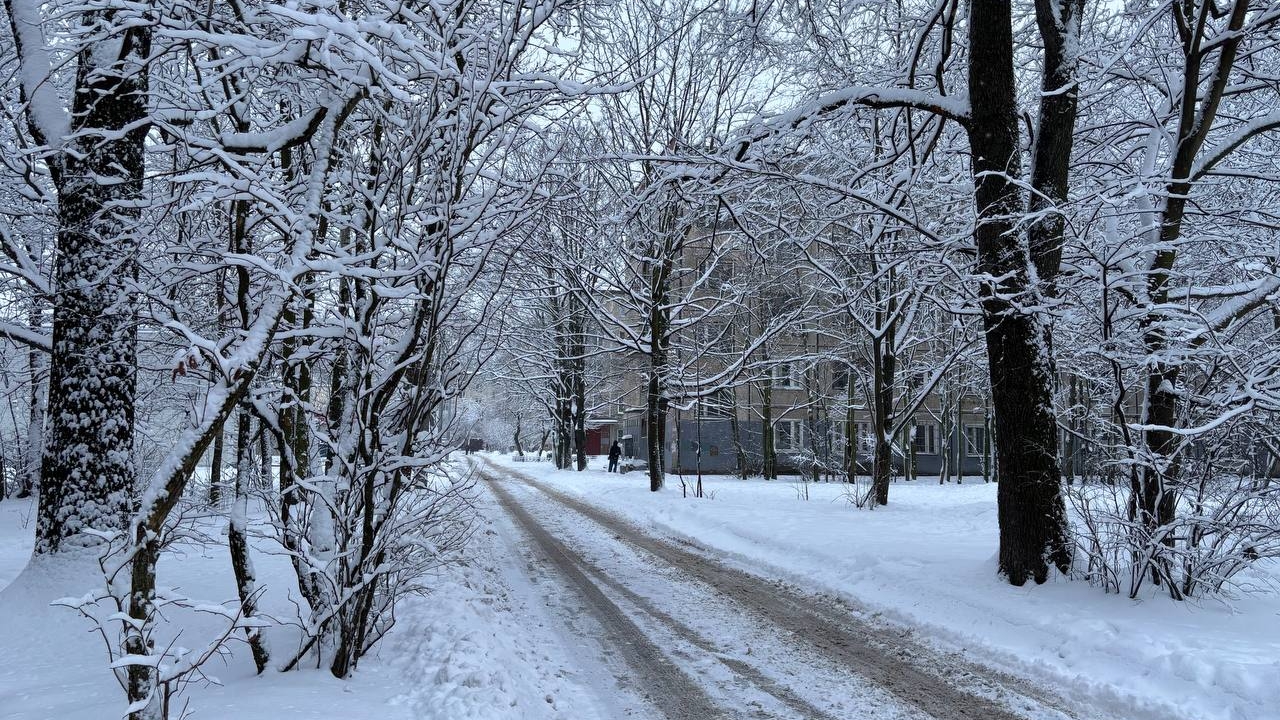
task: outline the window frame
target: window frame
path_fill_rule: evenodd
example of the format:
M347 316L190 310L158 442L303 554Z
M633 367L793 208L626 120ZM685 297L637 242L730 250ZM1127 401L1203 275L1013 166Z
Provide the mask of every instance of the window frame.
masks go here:
M775 421L773 429L774 435L774 445L776 450L794 452L803 451L805 447L806 434L805 429L806 424L804 420L783 418ZM781 429L784 424L789 428L787 431L789 443L783 445Z
M800 379L800 374L795 361L786 361L774 365L771 369L771 374L770 378L772 387L779 389L794 390L804 389ZM778 372L785 369L785 373Z
M964 426L964 440L965 456L968 458L974 458L978 459L986 457L988 443L987 442L987 428L983 425L971 424ZM972 442L971 431L980 431L982 439L981 447L977 448L976 452Z
M912 448L916 455L938 455L938 448L937 425L934 423L918 423L914 425L912 441ZM923 432L927 427L928 433ZM924 443L918 442L923 439Z

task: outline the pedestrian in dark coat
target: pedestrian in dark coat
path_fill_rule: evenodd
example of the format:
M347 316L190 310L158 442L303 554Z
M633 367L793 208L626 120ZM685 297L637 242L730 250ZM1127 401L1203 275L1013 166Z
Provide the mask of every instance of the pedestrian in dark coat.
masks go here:
M618 472L618 466L622 451L616 439L611 446L608 455L609 462L608 467L608 472Z

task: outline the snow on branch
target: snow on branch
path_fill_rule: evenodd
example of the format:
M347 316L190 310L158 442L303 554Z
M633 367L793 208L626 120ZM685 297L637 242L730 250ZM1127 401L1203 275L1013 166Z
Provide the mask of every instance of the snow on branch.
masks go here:
M1194 165L1191 175L1191 180L1198 180L1213 170L1218 163L1242 145L1254 137L1280 128L1280 111L1272 112L1255 118L1247 122L1228 137L1213 147L1204 152Z
M34 0L4 0L12 31L19 61L18 73L22 97L27 105L27 116L33 136L41 144L57 147L69 132L71 118L51 79L52 67L43 31L39 3Z
M51 337L21 326L8 322L0 322L0 336L32 348L48 352L52 349L52 341Z
M733 156L735 161L741 161L753 144L786 132L799 129L821 119L826 118L850 105L879 109L906 108L927 112L964 124L969 121L970 105L967 96L947 96L906 88L863 86L852 86L821 95L787 112L754 123L754 131L751 137L739 140Z
M225 151L237 153L269 153L296 146L306 142L317 129L331 108L325 105L320 105L309 112L272 130L263 132L223 132L219 140Z

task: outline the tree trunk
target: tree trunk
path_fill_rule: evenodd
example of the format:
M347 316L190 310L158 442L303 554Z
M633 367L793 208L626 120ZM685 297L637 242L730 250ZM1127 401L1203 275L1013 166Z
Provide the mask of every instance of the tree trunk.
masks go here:
M646 420L648 427L647 460L651 491L656 492L663 487L665 476L665 459L664 454L667 402L662 396L659 374L656 364L651 366L647 392Z
M155 570L160 551L159 538L142 523L138 523L135 529L133 556L131 562L129 608L130 623L126 623L122 644L124 652L129 655L144 656L152 653L143 630L152 621L155 611ZM128 720L166 720L160 716L158 695L155 685L155 668L142 664L132 664L127 667L125 686L126 696L131 706L140 707L128 714Z
M568 393L568 379L562 374L558 384L558 393L556 405L555 431L555 464L558 469L568 469L571 463L572 429L572 410Z
M1044 61L1037 126L1030 174L1034 192L1029 195L1028 208L1032 221L1027 231L1030 250L1042 293L1050 298L1057 295L1056 279L1061 264L1065 215L1054 208L1067 200L1069 185L1069 172L1078 102L1077 76L1079 27L1085 0L1035 0L1036 18L1044 48Z
M775 438L773 428L772 387L772 379L768 378L761 387L761 432L763 476L767 481L777 479L777 458Z
M246 483L250 473L250 417L248 409L242 408L237 416L236 471L233 487L232 507L229 514L228 535L229 550L242 613L245 618L255 617L257 596L256 577L247 541L247 513L248 509ZM269 652L258 628L247 628L246 639L250 647L258 674L263 673L269 661Z
M586 398L585 321L585 309L581 307L581 300L576 298L569 301L572 310L570 331L571 369L571 388L573 408L573 436L575 449L576 471L584 471L587 467L586 438L586 427L587 411Z
M575 466L577 471L584 471L587 467L586 444L586 435L585 384L581 375L575 373L572 403L572 432Z
M285 395L279 413L279 472L281 540L290 557L302 594L314 612L324 606L323 589L317 579L309 558L310 550L304 540L304 524L308 508L308 496L302 485L310 475L312 459L307 413L311 404L312 384L311 368L296 337L289 337L281 343L283 380ZM312 319L312 299L309 293L290 304L281 316L284 327L309 327ZM345 361L334 363L333 370L337 393L345 392ZM321 503L316 506L316 513L328 513L328 509ZM341 407L332 426L339 427ZM269 470L269 455L266 461Z
M876 505L887 505L892 471L892 430L894 422L894 383L896 375L896 355L893 347L894 323L890 322L883 334L873 338L873 429L875 436L873 479L873 497ZM896 314L896 303L891 299L885 312L876 311L883 317L891 317ZM877 321L877 328L882 324Z
M1184 40L1183 98L1179 98L1178 135L1158 230L1158 246L1147 281L1148 314L1142 321L1144 354L1148 357L1145 411L1142 419L1144 444L1151 457L1143 466L1130 503L1146 533L1174 522L1177 504L1175 480L1181 472L1182 437L1177 434L1181 371L1178 359L1169 359L1169 340L1164 307L1169 299L1169 283L1177 257L1186 206L1193 188L1193 176L1196 160L1212 128L1222 97L1228 92L1230 72L1235 63L1250 2L1233 2L1213 66L1209 70L1210 83L1202 82L1203 62L1212 55L1204 48L1206 25L1201 22ZM1210 12L1210 6L1201 6L1197 9L1203 18ZM1172 547L1173 537L1166 535L1161 542ZM1160 575L1153 569L1157 583Z
M44 351L32 348L28 352L28 361L31 385L29 398L28 423L26 437L26 457L18 479L17 499L31 496L38 484L41 468L41 458L43 451L46 420L48 357ZM39 328L41 323L41 312L34 302L28 314L29 328Z
M729 389L730 401L730 419L731 441L734 447L737 472L740 479L746 480L749 475L749 464L742 441L740 420L736 389Z
M1064 572L1071 566L1058 462L1056 420L1053 405L1054 368L1048 345L1048 328L1037 315L1021 311L1021 307L1040 307L1039 292L1033 282L1026 237L1016 224L1024 209L1018 183L1021 167L1015 88L1011 7L1007 0L973 0L969 17L970 47L969 85L972 113L968 128L973 167L977 220L975 231L979 271L984 278L980 289L996 423L997 457L1002 477L997 495L1000 532L999 569L1013 585L1023 585L1029 577L1039 583L1047 579L1050 562Z
M88 44L79 52L68 150L51 161L58 197L59 224L49 381L49 423L42 461L35 553L52 553L88 528L100 531L125 529L134 506L136 492L133 442L136 389L137 260L138 254L137 223L143 192L148 80L147 65L139 60L150 55L150 27L144 22L118 32L120 43L110 65L99 66L102 43ZM84 11L84 26L113 23L115 10Z
M220 428L214 437L212 449L209 479L208 498L210 505L216 508L222 503L222 470L224 447L224 430Z

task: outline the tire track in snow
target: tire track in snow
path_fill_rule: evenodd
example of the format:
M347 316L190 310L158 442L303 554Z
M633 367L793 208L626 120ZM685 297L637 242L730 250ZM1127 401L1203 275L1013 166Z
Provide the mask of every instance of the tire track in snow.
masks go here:
M749 664L725 654L708 642L695 630L657 607L651 602L608 576L603 570L586 560L579 558L585 571L600 583L606 585L640 610L676 631L683 639L710 656L714 657L738 675L808 720L841 720L809 703L789 689L777 683Z
M543 528L499 483L491 482L489 486L498 502L536 544L540 550L581 595L592 613L608 633L630 668L644 680L637 684L637 690L670 720L709 720L728 717L689 676L680 671L622 610L605 596L598 586L589 579L572 554Z
M1022 720L1027 717L1077 717L1065 709L1057 698L1047 697L1010 676L966 663L963 679L1007 700L1027 706L1030 715L1018 713L993 699L954 687L947 679L920 667L936 655L904 639L891 637L851 615L839 615L814 606L813 599L746 572L649 535L609 513L534 480L514 470L491 464L488 470L523 482L562 506L589 519L619 539L707 585L745 609L772 622L784 632L844 666L907 705L940 720Z

